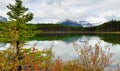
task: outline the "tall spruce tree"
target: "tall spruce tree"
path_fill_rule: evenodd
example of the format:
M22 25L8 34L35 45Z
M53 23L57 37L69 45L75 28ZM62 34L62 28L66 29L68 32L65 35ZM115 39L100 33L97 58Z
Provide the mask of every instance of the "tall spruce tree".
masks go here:
M14 53L15 53L17 61L18 61L22 60L21 49L22 46L20 45L23 44L25 40L23 40L27 37L31 36L30 32L31 34L31 32L30 28L26 25L26 23L32 20L33 16L33 14L29 12L27 12L28 10L29 9L23 6L23 2L20 0L15 0L15 4L10 4L6 7L10 10L7 14L9 17L9 23L7 25L8 29L7 30L9 33L9 37L7 37L11 39L9 40L15 51ZM20 65L18 65L17 68L18 71L21 71L22 69Z

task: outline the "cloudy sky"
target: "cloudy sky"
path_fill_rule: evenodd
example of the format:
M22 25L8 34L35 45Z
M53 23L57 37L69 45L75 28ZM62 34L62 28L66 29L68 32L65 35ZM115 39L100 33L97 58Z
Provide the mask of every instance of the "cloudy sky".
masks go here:
M99 23L111 20L112 19L120 20L120 0L23 0L23 2L24 6L28 7L30 12L32 12L34 15L34 19L30 22L33 22L38 23L36 22L43 23L55 23L62 20L66 19L77 20L77 21L79 20L83 20L93 23ZM3 16L7 18L9 17L5 14L9 11L6 7L9 3L14 3L14 0L0 0L0 16Z

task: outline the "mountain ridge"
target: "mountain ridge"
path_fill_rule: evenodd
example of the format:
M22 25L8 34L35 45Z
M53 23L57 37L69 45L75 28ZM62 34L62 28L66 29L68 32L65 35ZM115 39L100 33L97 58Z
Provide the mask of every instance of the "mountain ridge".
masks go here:
M68 26L81 27L90 27L95 26L95 25L86 21L76 21L68 19L66 19L62 21L57 22L60 24Z
M82 27L82 25L77 23L78 22L71 20L67 19L59 22L58 23L63 25L70 26L79 27L77 26Z

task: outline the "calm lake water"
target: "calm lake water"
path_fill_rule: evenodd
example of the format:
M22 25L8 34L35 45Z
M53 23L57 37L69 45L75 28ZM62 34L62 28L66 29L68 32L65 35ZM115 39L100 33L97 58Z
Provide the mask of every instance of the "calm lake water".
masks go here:
M41 50L44 49L48 49L52 47L52 50L55 56L55 58L61 57L60 58L63 60L69 60L78 58L78 56L74 48L73 42L77 44L79 47L77 48L83 47L85 42L83 41L86 41L90 44L88 45L95 46L99 41L100 45L100 49L101 48L107 52L105 49L105 47L108 47L112 50L110 50L113 54L112 61L113 59L114 63L116 63L120 62L120 35L92 35L94 34L90 35L72 35L64 34L62 35L40 35L39 37L31 38L27 43L26 41L26 45L23 47L30 48L28 47L33 47L35 43L36 44L37 44L36 48ZM6 49L3 47L7 47L10 45L8 44L0 43L1 50Z

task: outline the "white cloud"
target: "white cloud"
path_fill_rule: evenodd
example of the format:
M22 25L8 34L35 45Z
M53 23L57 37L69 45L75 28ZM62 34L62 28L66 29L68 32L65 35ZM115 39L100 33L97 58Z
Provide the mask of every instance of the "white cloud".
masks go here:
M60 20L68 18L68 19L79 20L86 20L90 22L101 22L101 21L103 22L108 21L112 19L115 19L120 20L120 10L119 8L120 4L120 0L23 0L25 6L29 8L29 11L34 13L34 20L33 18L32 22L56 22ZM7 17L6 13L8 12L8 9L5 7L9 4L7 3L14 3L14 0L0 0L0 15L6 17Z
M9 11L6 6L10 3L14 3L14 0L9 1L11 0L0 0L0 16L8 17L6 15L6 13Z
M86 21L89 21L91 23L102 23L106 21L107 20L101 17L88 17L87 16Z

